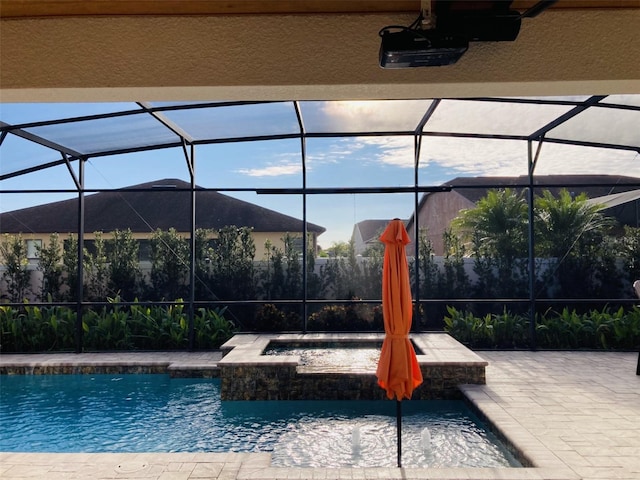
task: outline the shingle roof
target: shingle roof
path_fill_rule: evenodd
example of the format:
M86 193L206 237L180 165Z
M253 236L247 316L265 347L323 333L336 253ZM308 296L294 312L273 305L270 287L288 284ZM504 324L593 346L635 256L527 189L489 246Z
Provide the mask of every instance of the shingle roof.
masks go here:
M589 198L593 198L636 189L640 183L640 178L614 175L535 175L534 180L534 185L539 186L552 185L544 188L556 196L563 188L576 193L586 193ZM500 177L456 177L443 185L459 187L456 192L475 203L486 195L488 190L502 187L506 188L516 185L527 185L528 177L524 175L515 177L504 176ZM488 189L487 185L496 185ZM598 183L607 185L593 185ZM513 188L517 190L522 188Z
M367 242L371 240L384 229L389 222L390 219L386 219L382 220L378 219L372 219L359 222L356 225L360 232L363 241Z
M166 230L172 227L181 232L190 231L190 192L174 189L189 189L191 184L177 179L165 179L132 186L116 191L102 192L85 196L85 232L122 230L128 228L135 232L148 232L158 229ZM230 225L251 227L257 232L302 232L303 221L214 191L196 191L196 228L218 229ZM78 227L77 213L79 204L75 198L0 214L0 232L5 233L31 232L35 233L66 232L76 232ZM319 234L325 231L323 227L308 222L307 230Z

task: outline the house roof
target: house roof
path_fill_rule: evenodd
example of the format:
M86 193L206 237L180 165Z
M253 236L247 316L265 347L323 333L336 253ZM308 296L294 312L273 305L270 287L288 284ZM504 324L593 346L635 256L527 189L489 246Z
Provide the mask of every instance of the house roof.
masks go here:
M578 193L586 193L589 198L593 198L636 189L640 184L640 178L614 175L535 175L534 180L534 185L550 191L553 195L557 195L563 188ZM459 194L475 203L485 196L488 190L504 187L521 190L529 183L526 175L512 177L458 177L448 181L445 185L454 187Z
M391 219L369 219L357 223L354 228L358 228L360 232L362 238L365 243L369 242L382 232L387 225Z
M190 184L179 179L165 179L136 185L113 191L85 195L85 232L122 230L128 228L135 232L148 232L158 229L166 230L172 227L179 231L190 231ZM214 191L202 190L196 192L196 228L218 229L228 225L251 227L258 232L302 232L303 221ZM78 203L76 198L3 213L0 216L0 231L7 233L30 232L35 233L76 232L78 228ZM308 223L307 231L320 234L326 231L324 227Z
M591 198L586 202L590 204L603 205L603 208L610 208L619 206L631 202L635 201L640 200L640 189L635 189L637 190L632 190L621 192L599 197Z

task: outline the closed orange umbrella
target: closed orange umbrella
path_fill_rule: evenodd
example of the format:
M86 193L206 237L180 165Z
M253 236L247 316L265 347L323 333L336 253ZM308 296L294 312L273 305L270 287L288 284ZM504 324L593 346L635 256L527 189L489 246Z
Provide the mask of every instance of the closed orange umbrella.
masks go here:
M413 346L409 338L413 309L408 265L405 251L405 247L410 241L403 222L397 218L390 222L380 238L385 245L382 287L382 303L385 334L376 373L380 387L386 390L387 397L391 399L396 398L397 406L398 466L401 467L401 401L405 398L411 398L414 389L422 383L423 379Z

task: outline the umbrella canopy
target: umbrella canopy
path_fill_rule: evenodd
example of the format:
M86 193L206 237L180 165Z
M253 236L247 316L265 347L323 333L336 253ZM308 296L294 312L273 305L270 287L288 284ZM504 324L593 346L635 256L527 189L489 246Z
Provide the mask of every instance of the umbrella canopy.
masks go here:
M397 218L390 222L380 238L385 245L382 288L382 304L385 335L377 368L376 374L379 386L386 390L387 397L391 399L395 398L399 401L405 398L411 398L414 389L422 383L423 379L413 346L409 338L409 332L411 327L413 310L408 265L405 251L405 247L410 241L403 222Z

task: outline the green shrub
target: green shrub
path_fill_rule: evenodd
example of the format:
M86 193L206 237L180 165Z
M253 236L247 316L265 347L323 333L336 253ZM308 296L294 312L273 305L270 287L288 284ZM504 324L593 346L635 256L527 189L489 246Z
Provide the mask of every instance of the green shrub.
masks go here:
M314 331L378 331L383 329L382 311L380 307L354 301L355 302L343 305L328 305L324 307L318 312L311 314L308 319L308 329Z
M129 321L130 315L130 311L126 307L122 307L112 299L109 299L113 305L103 307L97 310L92 309L86 311L83 315L83 321L87 326L83 341L84 347L88 350L128 350L133 348L131 332L131 326Z
M108 300L110 304L96 309L87 309L83 314L82 323L84 349L89 351L128 350L164 350L187 349L189 340L188 314L181 299L170 305L145 305L137 302L131 305L121 305L119 296ZM68 351L75 350L76 310L65 306L33 306L26 304L21 307L0 306L0 352L25 352ZM236 332L236 325L224 318L225 308L205 309L200 307L194 315L195 339L195 349L216 349Z
M20 234L14 235L4 234L0 239L0 264L4 266L0 277L5 281L9 301L15 303L22 302L30 292L30 288L31 272L28 268L27 245Z
M223 316L227 307L210 309L204 308L199 308L194 318L195 328L195 349L215 349L219 347L233 336L237 329L235 325Z
M265 331L278 331L299 330L301 327L301 317L298 312L292 311L287 308L279 308L273 304L265 304L260 307L256 315L256 324L259 329Z
M640 348L640 307L634 306L626 310L622 307L615 311L605 308L601 310L591 310L581 314L576 311L565 308L559 312L550 310L536 319L536 339L538 348L551 349L613 349L632 350ZM505 309L502 314L488 314L480 318L467 311L461 311L449 306L447 315L444 320L445 330L462 343L472 348L499 349L522 348L530 347L529 333L529 321L528 316L510 313Z
M461 342L475 348L499 348L503 349L518 348L527 348L530 344L528 334L528 318L522 315L513 314L504 309L502 314L487 314L481 317L477 317L471 312L459 311L453 307L447 306L448 315L444 318L445 330Z
M0 351L5 352L63 351L73 350L75 345L75 311L67 307L55 306L32 306L25 302L24 306L19 308L6 306L0 306Z

